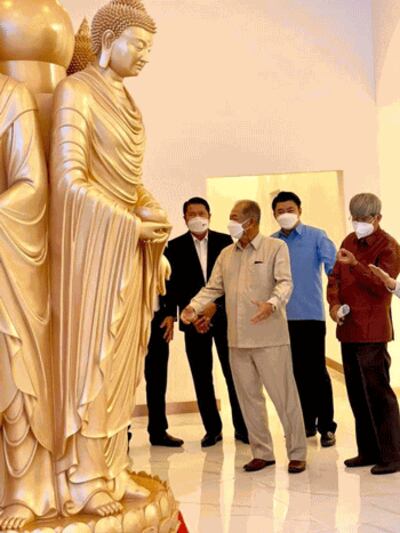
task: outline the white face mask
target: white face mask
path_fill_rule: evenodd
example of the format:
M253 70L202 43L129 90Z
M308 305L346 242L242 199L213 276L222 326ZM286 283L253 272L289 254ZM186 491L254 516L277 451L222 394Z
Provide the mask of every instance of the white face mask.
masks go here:
M358 239L364 238L367 237L373 233L375 228L374 227L372 223L362 222L352 221L352 223L353 227Z
M294 213L283 213L277 217L277 221L281 228L287 230L289 230L293 228L297 223L299 219L298 215Z
M227 228L232 238L237 239L239 240L243 235L245 230L244 230L243 226L247 221L247 220L242 223L236 222L238 221L231 220L228 225Z
M194 233L200 234L203 233L208 230L209 224L209 219L203 217L197 216L192 218L187 221L187 225L190 231Z

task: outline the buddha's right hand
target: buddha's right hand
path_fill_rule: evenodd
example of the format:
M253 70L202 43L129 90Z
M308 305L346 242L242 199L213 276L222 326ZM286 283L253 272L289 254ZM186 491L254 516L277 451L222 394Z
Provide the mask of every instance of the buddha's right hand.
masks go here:
M140 228L139 238L143 241L149 242L155 244L162 243L167 241L171 230L171 225L163 223L148 221L142 221Z
M140 206L135 209L135 213L142 221L157 222L161 223L168 224L168 218L166 213L163 209L159 208L153 208Z

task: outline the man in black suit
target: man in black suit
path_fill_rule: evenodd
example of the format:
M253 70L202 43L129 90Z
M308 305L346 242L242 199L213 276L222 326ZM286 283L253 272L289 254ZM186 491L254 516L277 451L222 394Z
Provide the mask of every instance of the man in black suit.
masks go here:
M166 414L166 397L169 351L169 343L173 338L176 307L171 310L168 309L165 298L159 297L157 301L157 305L151 325L151 334L148 347L148 352L145 359L145 365L146 395L148 411L148 428L149 438L152 445L172 447L179 447L183 445L184 441L167 433L168 424Z
M169 309L165 298L159 295L156 302L154 315L151 324L151 333L149 341L147 354L145 359L144 372L146 383L146 397L148 412L148 424L147 428L151 444L155 446L180 447L184 444L184 441L167 433L168 425L166 413L166 401L168 366L169 354L169 343L173 339L174 331L174 322L176 319L176 306ZM132 437L131 426L128 429L128 444Z
M241 412L233 382L229 361L229 351L227 341L227 323L224 300L220 299L208 307L200 318L193 324L186 326L180 321L180 329L184 331L186 351L193 379L200 413L206 432L201 442L202 447L212 446L222 439L222 422L218 411L212 375L212 340L214 340L228 389L236 440L248 443L247 429ZM165 253L171 265L172 273L168 286L166 299L168 308L172 309L178 306L181 311L188 305L191 299L205 284L210 276L213 266L221 250L232 243L230 236L208 229L211 214L209 204L202 198L195 197L185 202L183 209L184 219L190 231L170 241Z

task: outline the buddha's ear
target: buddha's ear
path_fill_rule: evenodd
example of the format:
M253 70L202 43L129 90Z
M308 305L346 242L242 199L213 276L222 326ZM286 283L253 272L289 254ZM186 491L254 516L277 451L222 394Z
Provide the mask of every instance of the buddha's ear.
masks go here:
M104 69L108 67L111 57L112 50L113 44L115 40L115 33L111 30L107 30L103 33L102 40L102 45L101 52L99 60L99 66Z

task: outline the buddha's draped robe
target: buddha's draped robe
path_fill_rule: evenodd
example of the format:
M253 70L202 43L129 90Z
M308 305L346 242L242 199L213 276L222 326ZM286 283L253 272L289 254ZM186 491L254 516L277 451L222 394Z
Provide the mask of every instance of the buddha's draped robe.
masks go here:
M50 455L53 445L53 422L51 388L51 363L49 333L49 291L47 245L47 173L39 130L36 105L26 86L0 74L0 510L14 504L22 504L39 517L50 516L56 513L54 490L54 474Z
M137 387L147 346L154 299L164 245L139 241L140 220L134 213L135 208L142 206L160 208L158 204L142 185L142 167L145 139L141 114L122 84L112 84L95 67L90 67L64 80L56 89L51 154L51 240L53 317L57 424L56 428L57 468L61 502L65 513L78 512L92 495L108 488L117 500L123 496L123 487L118 487L118 476L129 467L127 448L127 430L132 418Z

